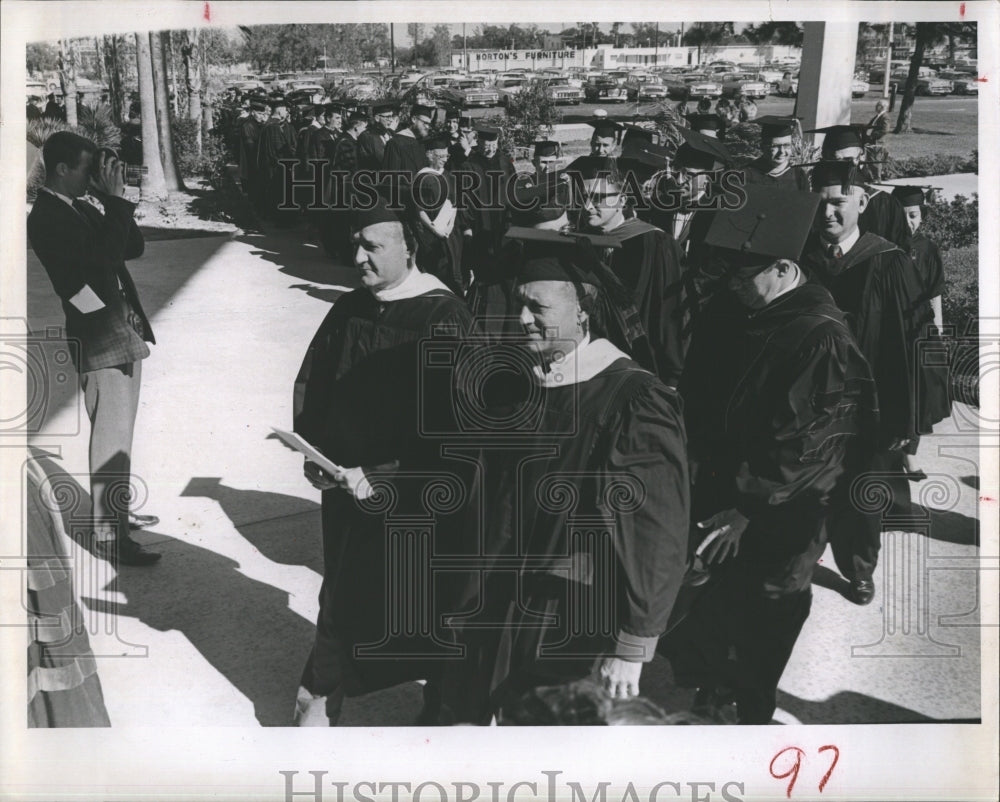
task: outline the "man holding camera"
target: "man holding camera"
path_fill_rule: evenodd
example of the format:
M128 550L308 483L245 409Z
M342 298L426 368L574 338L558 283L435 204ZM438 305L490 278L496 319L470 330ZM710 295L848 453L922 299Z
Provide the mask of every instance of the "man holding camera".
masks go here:
M157 524L156 517L135 515L116 500L129 485L131 448L140 386L142 361L150 352L147 342L156 342L125 261L142 255L145 243L133 218L135 205L124 199L124 165L109 150L99 150L92 141L66 130L52 134L42 148L47 177L27 220L28 238L61 300L66 316L66 339L79 345L74 353L91 428L89 459L93 513L94 551L100 556L127 565L151 565L161 557L130 539L128 529ZM89 192L103 208L81 200Z

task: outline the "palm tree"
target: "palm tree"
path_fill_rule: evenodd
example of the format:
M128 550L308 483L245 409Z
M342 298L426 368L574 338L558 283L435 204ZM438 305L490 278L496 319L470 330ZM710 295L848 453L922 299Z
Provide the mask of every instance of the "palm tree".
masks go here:
M165 183L168 190L174 191L184 189L183 182L176 164L170 126L170 106L167 85L167 72L166 53L163 44L163 33L150 32L149 37L156 112L156 118Z
M933 42L939 34L936 23L921 22L916 24L915 48L911 59L899 113L893 133L897 134L911 131L912 110L920 68L927 45Z
M202 110L202 86L200 40L198 28L183 31L180 49L183 61L185 86L187 95L187 118L198 123L196 131L196 145L199 156L202 151L202 128L201 124Z
M60 80L65 101L66 123L72 127L76 127L78 123L77 106L76 73L76 63L74 42L62 39L59 42L59 66Z
M141 189L142 200L165 200L168 194L164 176L159 145L159 137L156 120L156 107L150 43L149 36L144 33L135 33L138 84L140 97L143 153L143 163L147 170Z

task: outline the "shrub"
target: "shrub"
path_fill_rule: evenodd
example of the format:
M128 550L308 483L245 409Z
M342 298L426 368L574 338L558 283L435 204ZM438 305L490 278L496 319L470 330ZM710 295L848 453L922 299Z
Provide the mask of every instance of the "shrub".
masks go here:
M942 256L945 278L945 290L942 300L942 310L944 322L949 326L953 326L957 334L961 335L975 330L978 322L978 283L979 277L978 246L972 245L943 251Z
M541 83L528 83L520 92L511 97L507 105L505 115L494 115L489 119L500 121L490 123L502 129L501 146L512 156L516 146L526 147L538 139L540 132L560 122L562 116Z
M226 160L225 145L221 138L205 134L202 138L202 152L198 154L197 141L197 133L200 121L185 119L173 119L170 124L174 147L174 153L178 168L184 178L207 178L211 181L212 175L224 165Z
M93 108L81 104L78 108L78 121L77 132L96 143L100 147L107 147L117 150L121 140L121 131L120 126L116 121L111 107L106 104L99 104Z
M882 178L887 179L911 177L919 177L960 173L978 173L978 150L974 150L969 157L963 157L951 154L938 154L931 156L896 159L889 155L886 162L883 166Z
M943 251L975 245L978 243L978 197L974 196L971 200L959 195L948 202L941 201L928 203L925 208L926 214L920 230Z

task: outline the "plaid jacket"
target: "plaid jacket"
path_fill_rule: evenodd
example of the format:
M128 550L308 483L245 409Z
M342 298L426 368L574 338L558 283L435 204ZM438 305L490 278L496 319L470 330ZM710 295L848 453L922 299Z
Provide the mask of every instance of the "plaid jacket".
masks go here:
M40 191L27 221L28 238L62 302L66 317L66 338L79 344L77 370L84 372L125 364L144 358L150 353L146 342L155 342L149 322L144 312L134 283L125 265L125 260L140 256L144 249L143 239L132 217L135 205L121 198L103 196L104 214L86 202L73 207L46 191ZM86 285L90 286L105 305L102 309L84 315L68 301Z

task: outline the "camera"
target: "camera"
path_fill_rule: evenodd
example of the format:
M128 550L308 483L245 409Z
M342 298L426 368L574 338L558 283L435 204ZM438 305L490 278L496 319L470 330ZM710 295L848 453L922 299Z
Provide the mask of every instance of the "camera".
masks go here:
M124 182L126 186L135 187L141 186L143 177L148 173L148 167L141 165L134 165L122 162L125 166L124 175ZM98 172L98 167L101 161L100 156L103 155L106 160L112 158L118 160L119 156L114 149L107 147L100 147L95 155L93 166L92 174L96 179Z

